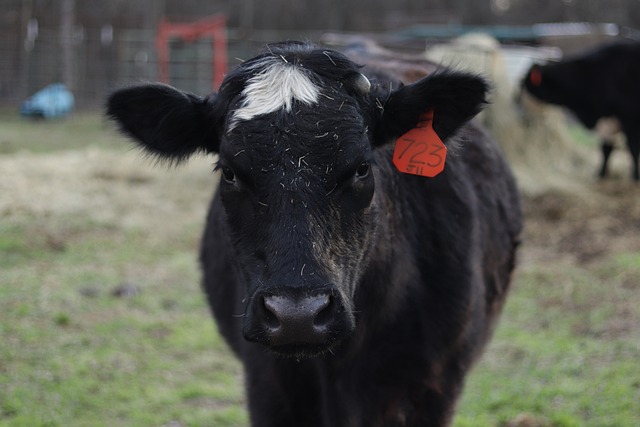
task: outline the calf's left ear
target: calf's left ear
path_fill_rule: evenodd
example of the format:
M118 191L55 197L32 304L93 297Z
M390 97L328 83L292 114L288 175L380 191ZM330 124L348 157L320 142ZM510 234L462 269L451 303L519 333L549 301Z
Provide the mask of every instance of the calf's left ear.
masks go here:
M412 84L403 87L390 93L388 99L385 103L381 119L377 126L376 144L382 145L402 135L417 126L421 116L431 110L434 110L433 128L444 143L450 137L463 125L478 113L487 102L486 98L489 87L485 80L475 75L467 73L454 71L443 71L434 73Z
M170 86L161 84L146 84L122 89L115 92L108 97L106 112L108 116L117 122L122 132L131 137L148 152L161 158L176 161L184 160L195 152L216 152L218 148L218 133L216 129L218 125L211 102L204 98L180 91Z

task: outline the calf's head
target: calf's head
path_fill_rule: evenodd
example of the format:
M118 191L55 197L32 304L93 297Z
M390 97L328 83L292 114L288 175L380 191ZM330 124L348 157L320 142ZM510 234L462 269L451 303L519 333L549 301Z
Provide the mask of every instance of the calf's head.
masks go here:
M367 80L358 67L340 53L299 43L271 44L264 53L243 63L226 77L218 93L202 98L165 85L151 84L121 89L110 96L107 113L149 153L177 162L197 152L217 154L221 178L218 192L223 209L225 231L228 235L246 303L243 334L247 340L261 343L280 353L297 357L318 355L329 350L354 330L356 310L353 302L361 278L370 261L372 248L377 244L378 228L384 220L380 207L381 200L395 195L382 193L379 181L383 179L374 152L415 126L424 112L435 110L434 128L444 141L481 109L485 99L486 83L479 78L461 73L439 72L409 86Z

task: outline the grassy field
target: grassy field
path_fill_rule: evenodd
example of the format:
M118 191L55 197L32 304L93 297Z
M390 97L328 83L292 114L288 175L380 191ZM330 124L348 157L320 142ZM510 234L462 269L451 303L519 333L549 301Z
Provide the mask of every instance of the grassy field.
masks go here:
M96 115L77 115L65 121L32 123L6 114L0 117L0 390L0 426L247 426L241 368L217 333L199 288L197 248L207 204L215 183L210 159L198 159L175 170L158 167L132 149ZM470 377L454 423L455 427L635 427L640 425L640 244L640 192L635 186L616 193L616 182L601 190L612 200L625 200L619 210L589 213L574 199L550 195L526 201L528 226L513 289L492 343ZM626 220L602 224L603 215L615 219L617 212L631 214Z

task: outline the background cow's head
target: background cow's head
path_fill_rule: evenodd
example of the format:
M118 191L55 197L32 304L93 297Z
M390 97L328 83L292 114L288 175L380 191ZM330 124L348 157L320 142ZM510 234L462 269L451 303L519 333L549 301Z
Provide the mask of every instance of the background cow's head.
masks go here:
M601 116L607 114L605 103L594 108L591 101L593 96L592 89L585 86L582 80L575 77L575 72L579 70L586 74L591 72L591 68L580 58L569 61L553 62L532 65L522 82L522 87L538 100L543 102L567 107L576 115L583 124L589 128L593 128ZM597 76L592 77L597 80Z
M353 300L356 289L376 239L381 221L379 181L381 177L373 152L416 126L423 112L435 110L434 128L444 142L480 109L485 100L486 82L472 75L452 72L438 72L406 87L389 81L369 83L357 66L340 53L299 43L270 44L264 53L245 62L226 77L218 93L202 99L165 85L149 84L116 91L108 101L108 114L149 153L177 162L197 152L218 154L217 168L221 173L219 195L224 208L226 225L233 252L246 287L245 339L266 344L282 354L313 355L327 351L355 328Z
M563 93L565 84L563 85L561 80L559 80L555 77L553 72L548 71L553 68L553 64L533 64L524 77L522 83L522 87L539 100L544 102L559 103L562 99L558 97Z

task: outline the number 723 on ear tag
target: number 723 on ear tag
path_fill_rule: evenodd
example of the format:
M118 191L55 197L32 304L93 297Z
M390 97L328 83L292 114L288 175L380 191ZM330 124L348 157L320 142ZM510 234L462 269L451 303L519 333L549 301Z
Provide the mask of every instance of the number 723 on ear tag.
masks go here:
M393 163L400 172L428 177L434 177L443 171L445 164L447 149L446 147L433 128L433 109L421 116L417 126L398 138L396 141L393 157Z

